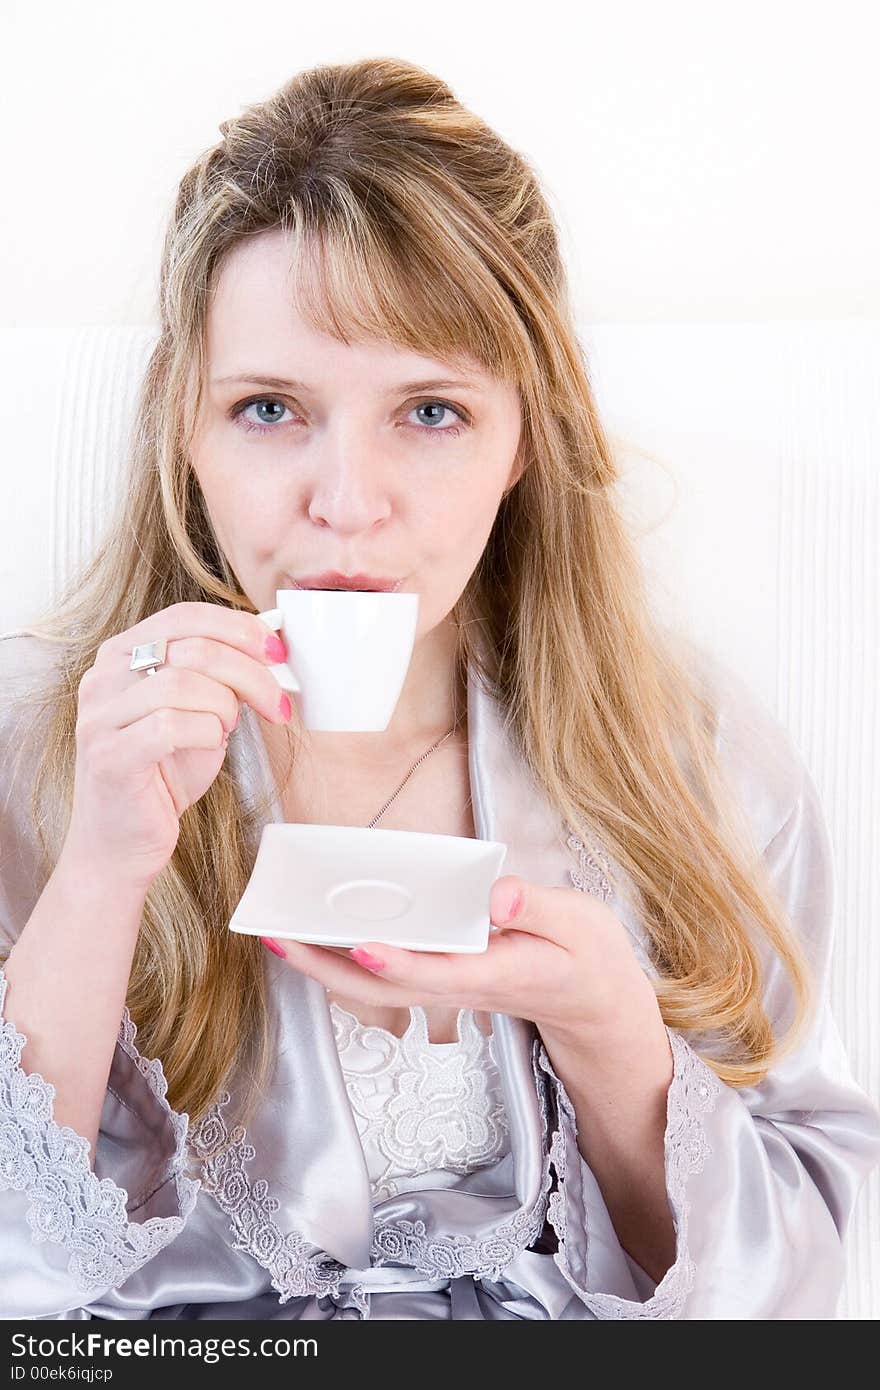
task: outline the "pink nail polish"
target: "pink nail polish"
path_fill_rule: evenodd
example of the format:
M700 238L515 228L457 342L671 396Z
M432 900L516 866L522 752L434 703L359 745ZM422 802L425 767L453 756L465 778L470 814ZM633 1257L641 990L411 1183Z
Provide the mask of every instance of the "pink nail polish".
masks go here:
M284 951L274 939L260 936L260 940L270 951L282 958L286 959L286 955Z
M505 922L513 920L517 915L521 909L523 897L521 890L517 890L511 903L508 912Z
M277 635L273 635L266 639L266 645L265 649L268 657L274 663L279 664L286 661L287 654L283 643Z
M384 968L384 962L373 956L363 948L353 948L350 952L350 956L354 958L358 964L367 969L373 971L378 971Z
M280 710L282 718L286 721L290 720L292 712L292 708L290 700L287 694L285 692L280 699Z

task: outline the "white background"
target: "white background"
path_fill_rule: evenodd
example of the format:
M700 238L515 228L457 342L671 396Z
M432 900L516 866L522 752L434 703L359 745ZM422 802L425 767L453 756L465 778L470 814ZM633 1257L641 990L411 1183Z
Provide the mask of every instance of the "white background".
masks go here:
M579 314L585 321L880 318L880 180L877 176L877 135L880 125L877 66L880 7L868 0L726 0L587 0L520 5L492 0L444 0L443 4L200 0L79 1L4 0L0 13L0 91L4 222L0 242L4 321L120 324L153 322L160 239L177 181L194 156L219 138L218 124L307 66L373 55L399 56L429 68L533 162L561 223Z

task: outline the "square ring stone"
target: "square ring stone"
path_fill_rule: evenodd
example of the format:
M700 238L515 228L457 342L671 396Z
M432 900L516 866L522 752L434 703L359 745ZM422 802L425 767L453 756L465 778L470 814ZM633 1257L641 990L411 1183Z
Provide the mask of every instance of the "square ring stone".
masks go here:
M151 643L136 645L133 651L130 666L132 671L149 669L165 663L167 648L167 639L160 639Z

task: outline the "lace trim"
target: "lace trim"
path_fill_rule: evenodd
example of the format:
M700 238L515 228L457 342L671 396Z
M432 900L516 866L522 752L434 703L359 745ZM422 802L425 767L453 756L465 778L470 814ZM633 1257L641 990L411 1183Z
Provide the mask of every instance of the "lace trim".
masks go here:
M612 897L613 889L610 877L611 867L609 858L598 845L592 844L588 847L572 829L567 822L565 828L569 832L566 844L578 853L579 868L569 870L569 876L575 888L606 901Z
M677 1257L648 1300L639 1303L608 1294L587 1292L578 1287L571 1274L565 1253L566 1214L565 1181L565 1137L560 1127L552 1137L551 1160L559 1178L558 1188L549 1201L548 1219L556 1231L560 1249L553 1257L570 1284L588 1306L605 1318L679 1318L695 1276L695 1268L686 1248L690 1206L686 1193L688 1176L701 1171L711 1151L705 1132L703 1117L714 1109L722 1084L716 1075L680 1035L667 1027L673 1058L673 1077L668 1093L665 1143L667 1188L676 1233ZM579 868L568 871L574 887L606 901L612 896L610 859L594 842L589 848L567 823L567 845L578 853ZM572 1134L576 1136L576 1119L571 1103L542 1046L540 1064L552 1079L558 1106L568 1120ZM636 943L644 964L651 969L644 942Z
M547 1216L548 1194L552 1181L551 1160L548 1148L549 1110L545 1094L546 1086L538 1065L538 1056L543 1047L538 1038L532 1046L532 1063L542 1120L543 1174L539 1193L531 1207L516 1213L512 1220L497 1228L491 1236L481 1240L466 1235L444 1236L429 1236L424 1221L394 1220L376 1223L372 1248L375 1263L404 1262L424 1273L440 1277L456 1278L465 1275L499 1281L506 1267L524 1250L529 1248L543 1231Z
M605 851L594 841L588 846L566 821L565 828L568 833L566 844L577 853L579 867L569 869L569 878L575 888L607 903L615 896L616 891L613 881L612 861ZM624 920L624 926L629 934L635 955L645 972L650 975L656 974L656 967L652 957L652 942L642 927L637 916Z
M152 1094L161 1102L167 1111L175 1142L175 1150L181 1157L181 1167L186 1161L186 1143L189 1126L189 1115L185 1112L175 1112L167 1102L168 1083L160 1060L144 1058L136 1047L137 1029L126 1005L124 1009L117 1043L133 1062L144 1077ZM200 1186L199 1180L183 1177L184 1184L194 1181ZM131 1209L136 1210L142 1203L139 1199Z
M231 1100L229 1091L223 1091L213 1108L194 1129L190 1137L190 1146L203 1165L203 1184L231 1219L230 1231L235 1237L233 1248L247 1253L266 1269L283 1303L297 1296L338 1294L340 1278L346 1267L329 1255L310 1254L310 1244L295 1230L283 1234L273 1218L281 1203L269 1195L268 1184L264 1178L252 1183L244 1166L256 1156L255 1148L246 1142L246 1131L241 1125L230 1131L220 1110Z
M543 1228L545 1206L540 1199L530 1210L516 1214L513 1220L498 1227L492 1236L480 1241L466 1235L429 1236L424 1222L403 1220L377 1226L371 1252L377 1264L392 1262L405 1263L425 1273L442 1278L455 1278L464 1275L500 1281L507 1265L524 1249L534 1243ZM545 1178L541 1197L550 1184L549 1162L545 1161Z
M238 1127L230 1133L220 1109L231 1101L229 1092L222 1093L216 1105L190 1133L190 1146L203 1165L203 1185L232 1219L230 1230L236 1238L235 1248L246 1252L268 1271L282 1303L297 1295L341 1296L340 1281L347 1268L329 1255L309 1254L309 1245L296 1230L283 1235L273 1218L280 1204L269 1195L265 1179L252 1184L244 1166L255 1157L255 1147L245 1142L245 1129ZM483 1241L466 1236L428 1236L424 1221L392 1220L377 1223L371 1247L371 1263L403 1262L434 1277L449 1278L466 1275L499 1279L508 1263L538 1238L546 1220L547 1195L552 1179L547 1142L549 1111L545 1095L546 1084L538 1066L537 1057L540 1041L533 1043L532 1062L540 1104L545 1154L542 1187L535 1202ZM356 1283L344 1289L346 1298L366 1314L369 1305L364 1284Z
M566 1172L565 1141L561 1126L554 1134L550 1155L560 1185L549 1201L548 1218L557 1233L559 1248L553 1258L573 1289L588 1307L605 1319L676 1319L682 1316L686 1298L692 1288L696 1269L687 1249L690 1204L686 1194L688 1176L701 1171L711 1151L706 1135L703 1117L713 1111L722 1086L719 1080L679 1034L666 1028L673 1054L674 1071L668 1094L665 1144L667 1190L676 1233L677 1257L648 1300L640 1303L609 1294L584 1290L575 1282L568 1264L565 1247L567 1231L565 1185ZM553 1082L557 1103L568 1122L572 1138L577 1135L574 1108L542 1045L539 1062Z
M27 1040L10 1022L0 1017L0 1191L13 1190L25 1193L31 1201L26 1214L34 1242L52 1241L70 1250L68 1271L84 1294L92 1294L114 1288L153 1257L181 1231L194 1204L201 1183L182 1174L187 1115L177 1117L166 1102L167 1085L160 1064L140 1058L134 1046L136 1028L128 1017L118 1040L139 1067L154 1095L161 1101L173 1123L176 1149L170 1172L176 1183L180 1214L172 1217L153 1217L142 1223L129 1221L127 1191L107 1178L98 1179L90 1165L90 1142L68 1126L58 1126L53 1117L55 1087L36 1072L24 1073L20 1061ZM0 1016L4 1011L8 980L0 967Z
M456 1043L433 1044L429 1041L427 1017L422 1006L413 1005L411 1022L401 1038L383 1028L362 1024L353 1014L331 1001L331 1014L348 1096L357 1124L376 1202L396 1196L405 1180L438 1170L464 1174L495 1161L504 1152L508 1125L490 1038L482 1033L471 1011L459 1010Z
M236 1238L235 1248L248 1253L268 1271L282 1303L297 1295L340 1296L340 1281L347 1268L331 1256L309 1254L309 1245L295 1230L284 1235L272 1218L280 1203L269 1195L265 1179L252 1184L243 1166L255 1157L254 1147L245 1142L245 1130L238 1126L231 1134L219 1109L230 1102L229 1092L222 1093L216 1106L190 1134L190 1146L203 1165L203 1186L233 1219L229 1229ZM389 1220L376 1225L370 1260L379 1265L400 1261L435 1277L450 1278L465 1274L498 1279L509 1262L538 1238L546 1218L547 1193L552 1180L546 1142L548 1115L544 1083L537 1068L537 1041L533 1048L533 1064L538 1086L544 1130L545 1161L541 1190L535 1203L482 1241L467 1236L429 1237L423 1221ZM367 1291L361 1283L347 1287L346 1296L365 1314L368 1310Z

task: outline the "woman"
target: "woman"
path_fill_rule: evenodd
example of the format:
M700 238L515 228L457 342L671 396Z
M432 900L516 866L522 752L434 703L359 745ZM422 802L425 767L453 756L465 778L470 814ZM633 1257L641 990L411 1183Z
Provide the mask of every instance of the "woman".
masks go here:
M829 1011L830 850L814 786L792 742L733 676L653 621L612 491L617 476L574 331L553 221L530 168L430 74L389 59L307 71L233 122L183 179L162 256L161 332L141 391L127 496L101 551L52 616L4 642L2 930L4 1317L407 1318L832 1317L842 1277L841 1241L861 1181L880 1157L880 1116L851 1079ZM492 886L490 948L480 957L405 952L376 943L359 953L229 933L267 819L382 827L504 840L509 871ZM421 597L414 660L387 731L346 735L305 731L267 669L287 655L257 616L292 582L329 585L325 570L390 580Z

